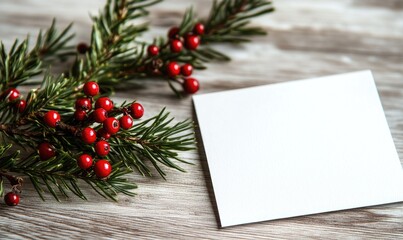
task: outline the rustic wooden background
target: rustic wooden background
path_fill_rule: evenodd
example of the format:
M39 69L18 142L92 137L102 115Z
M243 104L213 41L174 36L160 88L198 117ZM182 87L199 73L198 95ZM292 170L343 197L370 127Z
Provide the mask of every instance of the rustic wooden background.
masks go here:
M134 198L122 196L118 203L110 202L92 194L88 203L77 199L70 199L60 204L51 199L43 203L28 183L25 187L21 204L13 209L0 204L0 239L21 239L25 238L50 239L62 238L71 239L115 238L126 239L149 238L182 239L218 239L235 238L239 239L318 238L342 239L347 238L378 238L403 239L403 203L266 222L219 229L213 204L211 200L211 189L204 155L195 151L182 156L195 165L186 165L187 174L168 170L168 179L132 177L139 183L138 196ZM277 12L254 20L254 24L262 26L270 32L269 36L256 38L253 43L240 46L216 46L234 58L231 63L209 64L209 70L195 73L202 85L201 93L266 84L366 69L372 69L379 90L389 124L400 156L403 157L403 0L341 0L337 1L325 0L275 1ZM47 27L54 16L61 27L74 20L74 29L77 33L76 41L89 41L90 23L88 12L95 14L104 2L100 0L66 0L52 1L30 0L1 0L0 5L0 38L8 47L15 38L24 38L28 32L34 38L39 28ZM190 98L179 100L173 97L165 83L149 82L144 89L127 91L117 94L118 98L136 98L145 105L149 117L165 106L179 119L192 117L192 104ZM201 16L206 16L211 0L167 0L152 8L151 20L152 28L144 37L150 38L166 33L167 28L178 23L185 8L193 3Z

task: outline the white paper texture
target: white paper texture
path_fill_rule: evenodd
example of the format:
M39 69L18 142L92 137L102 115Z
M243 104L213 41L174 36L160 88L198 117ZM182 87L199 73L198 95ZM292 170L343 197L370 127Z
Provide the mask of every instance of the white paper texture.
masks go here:
M220 219L222 227L253 222L276 219L403 201L403 171L387 123L372 75L370 71L357 72L305 80L296 81L202 95L195 95L193 99L211 176Z

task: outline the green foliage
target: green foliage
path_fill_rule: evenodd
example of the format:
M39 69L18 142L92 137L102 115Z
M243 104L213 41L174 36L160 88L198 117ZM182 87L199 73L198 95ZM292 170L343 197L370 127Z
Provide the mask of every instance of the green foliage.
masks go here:
M61 197L70 198L69 192L83 199L88 200L81 189L80 182L86 183L102 196L116 201L117 193L123 193L127 195L134 196L132 190L137 188L136 184L128 182L128 180L122 176L132 171L119 163L113 165L114 170L108 179L98 179L93 173L84 171L78 168L75 158L72 157L70 152L59 151L58 156L45 161L39 161L38 156L34 153L22 159L19 158L19 151L15 151L14 153L10 153L11 144L0 147L0 173L10 172L22 174L28 176L34 187L37 191L42 200L45 200L44 192L49 192L57 201L61 201ZM3 181L0 181L0 196L3 191Z
M205 64L212 61L229 61L230 59L227 55L209 46L209 43L235 43L248 42L252 36L267 34L264 29L250 26L250 19L274 11L271 2L267 0L223 0L219 2L214 1L209 18L203 21L198 19L193 8L187 9L179 26L180 31L179 35L183 36L192 31L196 22L201 22L205 24L206 28L206 33L201 37L202 45L196 50L188 50L185 48L179 53L172 53L169 48L169 39L162 37L156 38L153 42L159 47L160 52L157 58L152 58L147 55L146 46L151 44L144 42L134 40L142 32L146 30L146 25L135 26L118 21L120 14L114 14L103 15L99 18L94 18L95 22L92 37L91 45L95 48L89 57L94 64L104 64L104 71L92 75L94 76L105 89L112 88L118 84L124 84L128 81L133 80L137 81L143 78L161 78L166 79L169 85L176 95L181 96L180 90L175 87L176 81L165 74L164 70L165 64L171 61L175 61L181 63L191 63L195 69L201 70L206 69ZM115 38L114 49L106 49L103 47L105 42L109 42ZM106 6L109 11L115 12L115 10L109 10L119 8L118 4ZM144 16L141 14L129 14L130 18ZM97 58L101 53L107 53L105 58ZM134 41L139 45L133 46ZM130 32L126 29L134 29ZM115 28L107 27L109 26L115 26ZM116 34L120 36L116 39Z
M18 158L20 153L20 151L14 151L13 153L9 153L12 146L12 144L9 144L5 145L1 145L0 148L0 172L1 174L3 169L7 169L13 166ZM0 175L0 196L3 196L4 192L4 189L5 179L3 179L3 175Z
M35 112L47 110L56 110L63 114L64 113L73 111L74 103L76 97L77 90L74 88L78 86L79 82L72 78L66 78L63 74L58 76L54 76L48 73L44 77L41 85L38 89L34 89L29 92L27 98L27 107L23 115L27 115L31 114Z
M206 33L203 37L203 42L226 42L237 43L250 41L249 37L259 35L264 35L267 33L264 29L257 27L250 27L250 19L265 14L269 13L274 11L271 1L263 0L227 0L219 2L215 0L213 4L208 18L205 23Z
M163 170L159 165L160 164L176 169L180 171L184 171L181 167L174 163L174 161L185 162L179 158L178 152L192 150L195 144L193 128L193 123L188 120L182 121L172 125L173 118L169 118L169 114L163 109L158 115L142 122L135 127L129 130L121 132L110 140L112 150L110 154L111 161L123 161L125 165L135 168L144 176L146 175L151 176L151 171L144 160L149 160L162 177L165 178L165 174Z
M18 114L15 110L15 109L9 106L13 104L6 101L0 101L0 122L3 123L10 123L16 121L17 117L18 119Z
M20 160L18 151L0 158L0 177L2 172L12 172L28 176L41 198L45 200L44 193L50 193L56 200L60 201L60 197L68 198L70 192L83 199L87 199L80 189L80 182L88 183L98 194L115 201L118 193L133 195L132 190L136 188L136 184L128 181L125 176L135 168L144 176L151 176L151 171L147 161L156 169L161 176L165 179L165 174L161 165L183 171L174 161L184 162L177 153L194 149L193 123L189 121L183 121L172 125L173 118L169 118L169 113L162 110L160 114L135 125L132 129L119 132L109 140L111 147L110 153L107 157L113 164L113 173L106 179L100 179L95 176L93 171L86 172L77 167L76 158L83 153L95 155L94 149L90 145L84 144L74 135L48 128L42 124L40 119L26 119L27 123L21 126L13 126L13 131L9 133L3 130L2 135L12 140L16 143L25 145L24 149L32 154ZM57 156L42 162L36 152L36 146L45 140L50 142L57 151ZM4 154L12 145L3 146L0 150L0 156ZM122 114L117 111L110 115L117 117ZM92 124L95 130L103 126L97 124ZM26 136L22 133L24 129L29 129ZM35 133L41 131L39 135ZM121 107L127 107L127 104Z
M16 40L7 54L3 43L0 44L0 89L3 91L9 88L17 86L32 77L41 73L42 71L41 67L42 63L39 58L28 53L28 39L25 39L20 45L17 40Z
M64 60L69 56L73 54L72 47L68 45L69 41L75 36L69 32L71 28L71 24L65 28L62 32L58 32L55 25L57 21L53 20L50 28L43 33L40 31L35 45L33 49L29 50L29 39L27 38L20 43L16 39L9 52L7 53L3 43L0 43L0 90L4 91L9 88L14 88L23 83L34 76L41 74L43 69L50 63L51 63L56 59Z
M2 177L0 179L0 197L2 197L4 193L4 181Z
M136 188L136 184L129 182L125 176L137 168L143 175L150 175L151 171L147 161L164 177L165 173L159 165L163 165L184 171L172 161L182 161L177 152L193 149L194 142L192 122L186 121L171 125L172 120L164 110L156 116L138 124L131 130L121 132L110 139L111 153L107 157L113 164L114 172L106 179L98 179L92 170L87 172L77 167L76 158L83 153L96 155L91 145L83 144L79 139L80 129L86 126L78 124L76 133L57 128L55 129L45 126L42 119L44 111L53 110L59 111L65 124L77 124L73 119L75 99L82 96L82 84L89 80L94 80L99 82L119 80L121 72L119 68L135 60L135 53L144 48L128 47L134 39L147 29L147 25L132 25L128 21L148 14L145 8L160 1L134 0L132 1L108 1L103 12L97 17L93 17L94 23L92 33L91 47L84 58L78 57L67 75L53 76L50 72L46 72L40 87L29 92L27 98L27 106L24 112L18 114L13 102L1 101L0 106L0 135L3 139L3 143L11 141L29 155L19 158L19 151L6 155L12 145L3 145L0 149L0 170L0 176L10 173L22 174L28 177L41 198L45 199L44 193L49 193L58 201L73 194L85 200L86 197L79 182L86 183L102 196L115 201L118 193L134 195L132 190ZM15 87L42 71L43 60L65 56L62 50L71 37L67 34L70 26L58 35L53 22L51 27L44 35L40 33L33 51L28 51L28 39L19 46L14 45L7 55L2 45L0 60L7 67L2 76L0 84ZM57 151L57 155L49 160L40 161L36 148L42 141L49 141ZM109 115L117 117L123 113L119 109L127 108L130 104L125 104ZM90 124L97 130L103 126L99 124ZM3 187L4 178L1 178L0 186Z
M93 24L89 49L83 57L74 52L76 58L70 70L65 74L53 75L49 71L45 72L40 86L27 94L27 108L21 114L15 106L16 102L0 101L0 135L3 143L0 147L0 196L4 191L4 184L7 178L14 187L19 186L17 177L9 174L25 175L32 183L41 198L45 199L46 192L59 201L74 195L82 199L87 199L82 188L84 182L103 197L114 200L120 192L132 196L137 185L127 180L127 176L135 171L144 176L151 176L154 169L165 179L164 167L185 171L178 163L186 163L178 153L194 149L195 142L192 122L188 120L175 123L164 109L154 117L136 123L132 129L121 131L109 139L111 150L106 158L113 164L113 172L107 179L96 178L93 170L83 171L77 166L76 158L84 153L96 156L93 146L84 143L79 139L82 129L89 126L97 130L103 125L89 121L80 124L74 120L74 103L77 98L83 96L82 89L84 83L91 80L99 83L105 95L111 94L117 83L153 77L166 79L171 88L179 95L180 91L174 86L180 80L167 77L164 70L166 62L190 63L197 69L205 69L205 63L213 60L224 61L230 60L226 55L210 47L207 43L222 42L237 43L247 41L251 36L264 34L262 29L249 26L249 19L273 11L270 2L265 0L227 0L214 3L209 18L203 22L206 27L206 33L202 37L202 46L192 51L185 49L179 53L172 53L169 49L169 40L163 37L155 39L153 43L160 47L160 54L154 58L147 55L148 44L137 39L148 28L148 24L137 24L133 21L148 15L148 8L162 0L107 0L105 7L97 16L92 16ZM58 59L63 60L73 54L73 48L68 44L74 35L70 33L71 25L67 26L62 32L57 31L53 20L51 27L43 33L40 32L33 49L29 50L28 38L21 42L16 40L8 53L0 43L0 88L2 92L11 87L17 87L33 77L42 73L44 68ZM179 27L182 36L191 31L198 20L193 9L188 8ZM45 141L50 142L57 151L56 156L45 161L40 160L37 150L37 145ZM43 123L44 112L56 109L62 116L62 125L56 128L50 128ZM128 110L130 103L115 107L108 115L118 118Z
M69 73L77 79L93 80L98 82L104 90L109 91L109 88L127 77L125 73L125 69L130 69L137 60L137 56L143 53L142 46L133 46L133 42L135 42L137 37L147 30L149 24L133 24L131 21L149 15L146 8L162 1L160 0L115 0L108 0L103 10L98 16L92 17L93 23L91 38L90 50L86 55L84 59L77 58L73 71Z
M39 33L34 47L31 52L32 55L37 56L48 64L53 62L55 60L60 60L64 61L68 57L75 54L75 50L74 46L69 43L76 35L70 32L73 23L70 24L59 33L56 27L56 21L54 18L51 25L43 34L42 29Z

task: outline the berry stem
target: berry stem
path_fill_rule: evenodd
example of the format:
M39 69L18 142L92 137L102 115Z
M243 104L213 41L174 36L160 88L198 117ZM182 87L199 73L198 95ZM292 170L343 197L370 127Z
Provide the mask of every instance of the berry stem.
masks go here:
M17 128L15 123L13 124L0 124L0 131L2 131L8 134L12 135L16 135L28 137L38 137L42 136L45 134L42 132L36 132L28 131L21 129ZM80 128L61 122L60 120L57 127L65 132L71 133L72 135L77 136L82 128ZM30 124L28 120L19 123L17 126L22 126ZM39 113L35 115L42 116L43 116L43 113ZM60 135L60 132L55 132L55 135ZM48 132L45 135L47 135L52 134Z
M37 137L42 135L42 133L40 132L32 132L24 130L21 130L17 128L16 129L14 125L6 124L0 124L0 131L2 131L10 135L16 135L28 137Z
M9 174L8 171L1 169L0 172L0 178L3 177L7 178L10 183L12 186L13 190L16 190L21 191L21 188L23 184L23 178Z

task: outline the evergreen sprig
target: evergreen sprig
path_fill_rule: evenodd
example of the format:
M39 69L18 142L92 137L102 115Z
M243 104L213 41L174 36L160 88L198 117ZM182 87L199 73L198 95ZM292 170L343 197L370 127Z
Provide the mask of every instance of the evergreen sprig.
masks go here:
M117 200L117 194L122 193L132 196L135 194L130 190L137 188L136 184L127 181L127 179L121 177L132 171L119 163L113 164L114 172L105 180L97 178L93 173L87 173L82 171L77 165L70 152L59 151L58 156L45 161L40 161L38 156L34 153L24 158L20 158L20 153L17 151L10 153L11 144L0 147L0 176L5 176L11 179L15 178L5 173L9 172L16 173L28 176L34 187L37 191L42 200L45 200L44 193L50 193L57 201L61 201L60 197L69 198L71 193L85 200L88 200L81 189L80 181L88 184L98 193L102 196L113 200ZM3 185L4 181L0 181L0 190L5 188ZM14 184L18 185L18 181L15 181Z
M46 71L40 87L30 90L26 99L26 108L21 112L15 106L16 102L7 100L0 102L0 134L3 139L3 144L11 143L0 148L0 168L1 188L5 178L9 179L13 189L20 189L19 176L26 176L32 183L41 198L45 199L44 193L49 193L58 201L73 194L85 200L86 197L80 183L86 183L102 196L115 201L118 193L132 195L137 185L127 180L127 175L136 169L143 175L151 175L151 165L165 178L165 174L162 165L183 171L174 161L186 162L179 157L178 152L194 149L193 124L190 120L171 125L173 119L164 110L156 116L137 124L130 130L123 130L109 139L111 150L107 158L112 163L113 171L107 178L98 178L92 170L86 171L79 168L75 159L82 153L95 153L92 146L81 142L80 135L83 128L90 126L97 130L103 125L92 122L78 123L74 118L74 102L79 97L83 97L82 89L84 83L91 80L101 83L104 78L113 77L110 73L124 61L131 58L128 53L134 50L126 47L133 39L146 29L146 25L138 25L126 24L131 20L144 16L148 13L145 8L160 1L149 0L115 1L109 0L104 9L98 17L93 17L94 22L90 49L84 58L78 57L68 74L54 75ZM40 34L34 49L28 52L28 41L24 42L22 49L1 55L1 61L8 63L7 71L14 74L16 69L21 70L25 81L34 75L32 69L36 69L35 75L40 73L43 60L59 56L60 51L54 51L53 46L65 45L70 38L66 37L69 27L59 35L55 35L54 22L45 37ZM45 161L41 160L37 152L37 146L44 141L50 142L57 151L57 155ZM56 129L47 126L42 119L48 110L57 110L61 115L63 120ZM8 61L11 55L26 61L30 58L37 60L36 68L22 68L21 61ZM125 103L109 113L109 117L119 117L126 112L130 104ZM23 81L14 81L14 85L8 85L6 89L19 86ZM15 148L19 149L24 153L10 152ZM7 83L9 78L2 78L1 83ZM46 49L46 52L38 49Z
M139 50L137 46L132 46L137 37L141 36L142 33L147 30L148 26L146 23L140 24L133 24L131 21L148 15L147 7L151 6L162 1L160 0L127 0L114 1L108 0L102 12L97 17L92 17L93 25L91 36L91 43L84 58L77 58L70 75L78 79L82 78L96 80L104 90L109 88L117 83L121 81L122 77L120 69L135 61Z
M18 40L15 40L9 52L7 53L3 43L0 44L0 90L3 91L9 88L14 88L23 83L29 79L42 73L43 69L56 60L64 60L69 56L75 54L73 46L69 45L69 41L75 36L70 32L72 24L69 25L59 33L56 27L56 20L53 20L51 26L43 34L42 29L38 35L35 46L30 51L29 46L29 38L24 39L20 44Z
M205 23L206 29L206 33L203 37L203 42L226 42L237 43L250 41L250 36L265 35L266 31L259 27L253 27L249 26L252 18L266 14L274 11L271 1L261 0L234 0L220 1L214 0L209 16Z
M110 77L101 79L100 83L107 87L116 86L117 82L125 84L128 80L139 80L145 78L157 78L166 80L171 88L178 96L182 95L180 90L175 87L177 83L182 84L181 78L169 76L166 72L166 64L170 62L186 63L190 64L196 69L201 70L206 69L205 64L212 61L229 61L230 57L210 46L214 43L236 43L249 42L251 37L261 35L265 35L266 31L260 27L255 27L251 26L251 19L274 11L271 1L265 0L223 0L219 2L214 1L208 18L204 20L197 17L193 8L187 9L179 26L179 34L182 43L187 33L191 33L196 23L203 23L205 27L205 33L201 36L201 46L194 50L189 50L185 48L180 53L174 53L170 50L169 46L171 39L163 37L158 37L152 41L159 49L159 54L155 57L150 57L147 53L146 49L151 43L136 40L137 46L133 47L127 45L124 49L128 50L113 61L116 65L111 65L111 69L104 73ZM116 66L121 66L117 72ZM123 30L126 27L122 25Z
M210 15L206 20L199 20L191 7L185 13L177 36L182 42L186 34L192 32L196 22L205 24L205 34L201 35L202 46L196 49L186 49L177 53L170 51L169 44L171 40L164 37L155 38L153 42L160 50L158 56L150 56L146 49L150 44L138 39L148 28L148 24L136 24L134 20L148 16L148 8L162 0L107 0L104 9L96 16L92 16L91 43L85 47L85 56L74 52L75 60L70 70L64 74L56 75L43 70L57 59L63 60L73 54L70 42L74 35L70 33L71 25L59 32L55 26L55 19L47 31L39 33L33 48L29 49L28 38L20 43L16 40L8 53L0 43L0 88L2 101L0 103L0 135L2 142L0 149L0 194L4 193L6 178L14 191L21 191L23 177L30 180L41 198L45 199L46 192L59 201L72 195L87 199L80 183L85 183L102 196L116 201L118 193L134 196L133 190L137 185L127 180L127 174L137 172L144 176L151 176L154 169L165 179L164 167L185 171L178 163L186 163L178 153L194 149L195 142L192 122L188 120L175 123L165 109L155 116L135 124L134 128L120 131L109 139L110 151L106 158L112 163L113 171L107 178L98 178L92 169L83 170L78 167L76 160L81 153L88 153L95 155L93 146L83 143L80 139L83 129L88 126L98 130L103 126L90 119L79 123L74 116L74 104L77 98L84 97L83 85L90 81L96 81L101 87L103 96L110 96L117 83L127 83L127 80L140 80L144 78L156 78L165 79L173 90L179 95L180 91L174 85L185 80L180 77L168 76L166 66L168 62L191 63L195 69L205 69L205 63L215 60L228 61L229 57L211 47L209 43L221 42L238 43L246 41L252 36L265 33L262 29L249 26L249 19L273 11L270 0L224 0L220 2L214 2ZM26 81L40 74L44 75L39 87L28 92L25 108L21 109L21 99L10 99L6 92L28 82ZM51 143L57 154L49 159L41 161L36 147L43 142ZM55 110L60 113L62 120L55 129L44 123L44 115L51 110ZM127 113L131 103L124 103L110 111L108 116L118 118Z
M169 114L164 109L156 116L144 121L131 130L120 132L111 142L113 149L110 156L113 161L118 161L122 159L125 165L133 167L137 170L144 176L152 176L151 171L144 160L149 160L162 177L165 178L165 174L159 165L160 164L176 169L180 171L184 171L181 167L174 163L174 161L185 162L179 158L178 152L182 151L186 151L194 149L194 138L192 128L192 123L188 120L179 122L172 126L173 118L169 118ZM145 158L139 157L144 155ZM134 142L138 144L131 144Z

